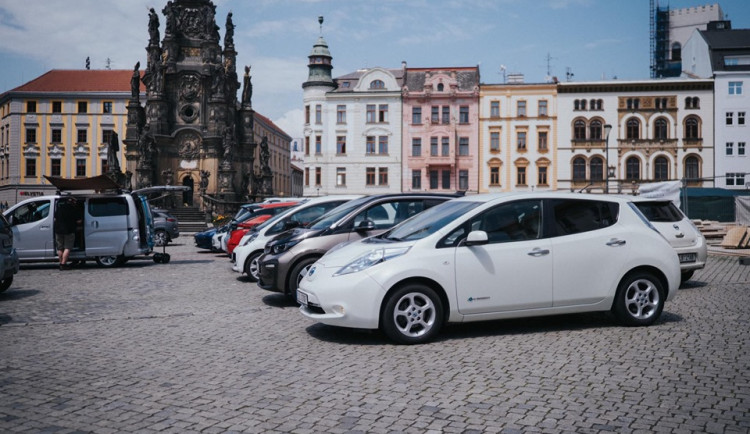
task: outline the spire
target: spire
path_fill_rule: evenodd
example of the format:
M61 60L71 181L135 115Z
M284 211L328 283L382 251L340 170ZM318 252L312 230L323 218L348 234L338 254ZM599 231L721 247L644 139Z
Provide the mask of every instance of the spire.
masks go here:
M331 73L333 67L331 62L332 58L327 43L323 37L322 32L322 27L324 20L323 16L319 16L318 20L320 27L320 35L308 57L309 59L308 67L309 71L308 80L303 84L303 88L310 86L322 86L335 87Z

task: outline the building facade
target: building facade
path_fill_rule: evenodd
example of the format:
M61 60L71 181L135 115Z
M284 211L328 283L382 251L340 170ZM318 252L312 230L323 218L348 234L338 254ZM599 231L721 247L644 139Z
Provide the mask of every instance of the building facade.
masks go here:
M262 143L265 137L268 145L269 157L268 163L273 175L271 179L271 186L274 196L299 196L302 194L295 194L292 183L291 148L292 138L268 118L255 111L253 111L254 123L253 127L255 143ZM256 174L255 179L260 178L262 169L260 159L256 158L254 162L253 172Z
M401 186L402 191L451 191L478 192L479 130L479 88L480 76L478 67L460 67L456 68L406 68L402 92L403 134L403 147L401 156L403 163Z
M557 158L557 85L553 83L537 84L513 83L515 84L483 84L480 89L480 114L479 131L480 139L479 162L479 192L487 192L553 190L557 189L558 170L555 165Z

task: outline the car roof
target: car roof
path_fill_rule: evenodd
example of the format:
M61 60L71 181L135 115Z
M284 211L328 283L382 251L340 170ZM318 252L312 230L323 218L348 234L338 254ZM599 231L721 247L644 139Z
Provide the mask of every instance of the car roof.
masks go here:
M542 199L566 199L589 200L597 200L624 203L622 202L632 202L635 196L621 195L597 194L571 192L553 191L546 191L544 192L514 192L492 193L485 193L460 197L453 200L460 201L491 202L500 200L513 199L535 198Z

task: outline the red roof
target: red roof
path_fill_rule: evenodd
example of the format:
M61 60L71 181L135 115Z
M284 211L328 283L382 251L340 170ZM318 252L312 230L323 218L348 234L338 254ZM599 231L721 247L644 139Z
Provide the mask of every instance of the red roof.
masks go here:
M269 127L277 132L282 134L288 136L288 135L285 131L278 127L275 123L265 116L262 115L256 111L255 114L258 118L269 126Z
M130 81L133 71L129 70L52 70L10 91L11 92L55 92L59 93L70 92L131 92ZM141 81L140 90L145 92L145 87Z

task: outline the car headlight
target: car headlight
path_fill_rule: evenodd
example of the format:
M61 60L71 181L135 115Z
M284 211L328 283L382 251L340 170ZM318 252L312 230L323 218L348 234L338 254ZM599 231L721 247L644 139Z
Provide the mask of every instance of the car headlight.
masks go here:
M257 233L253 233L253 234L245 238L246 239L239 244L242 246L243 246L247 245L252 242L256 240L259 234Z
M283 253L287 251L296 245L301 241L299 240L292 240L294 241L284 242L286 243L281 243L271 246L271 253L274 254L279 254Z
M382 248L371 251L361 256L342 268L333 275L336 276L349 274L361 271L383 262L403 255L409 251L410 247L399 247L397 248Z

